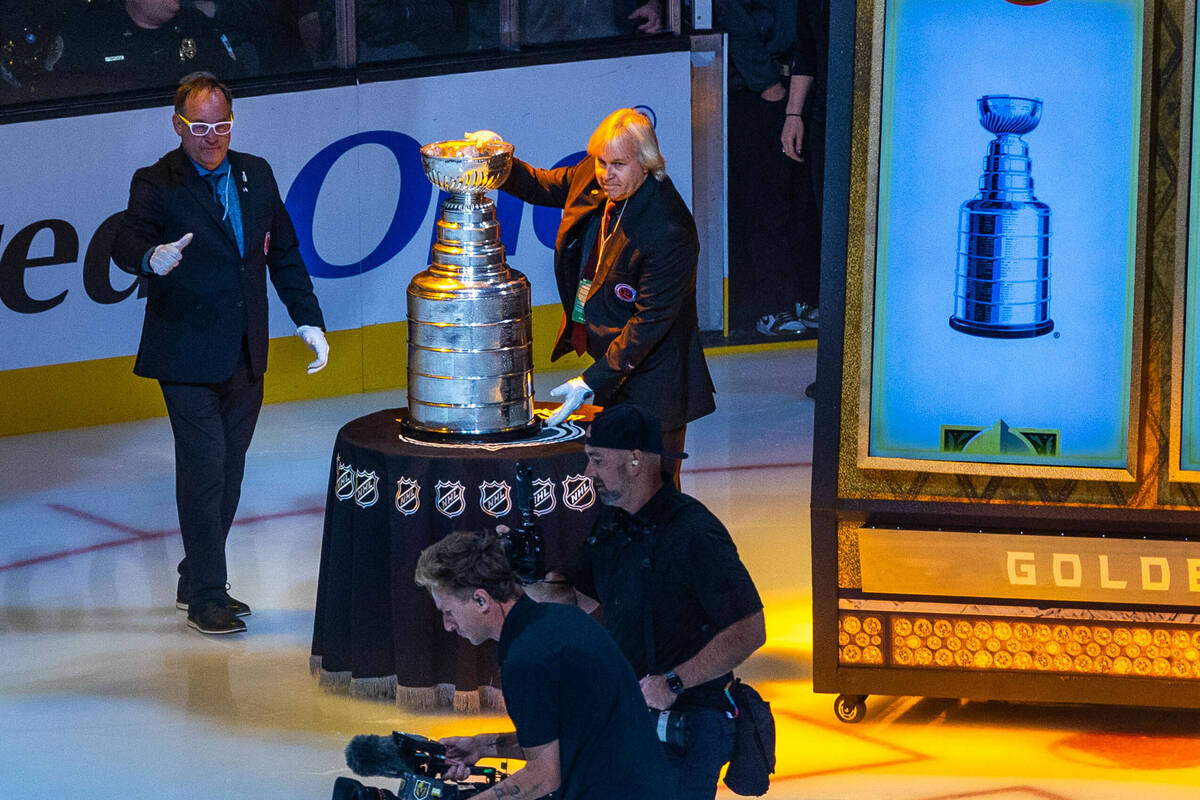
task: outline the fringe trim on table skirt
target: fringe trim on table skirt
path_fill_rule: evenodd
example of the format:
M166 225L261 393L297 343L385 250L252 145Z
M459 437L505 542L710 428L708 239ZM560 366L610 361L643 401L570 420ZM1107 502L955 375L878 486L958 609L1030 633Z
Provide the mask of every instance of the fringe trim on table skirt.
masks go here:
M434 709L441 705L445 705L441 698L438 686L422 687L410 687L397 685L395 691L395 702L398 707L416 710L429 710Z
M378 698L394 698L397 693L397 680L396 675L375 677L352 678L349 683L349 694L353 697Z
M330 672L322 668L322 656L316 655L310 655L309 664L310 673L317 679L318 686L345 689L350 685L353 674L349 671Z
M478 690L480 695L480 702L481 704L501 713L506 713L506 707L501 689L493 686L480 686Z

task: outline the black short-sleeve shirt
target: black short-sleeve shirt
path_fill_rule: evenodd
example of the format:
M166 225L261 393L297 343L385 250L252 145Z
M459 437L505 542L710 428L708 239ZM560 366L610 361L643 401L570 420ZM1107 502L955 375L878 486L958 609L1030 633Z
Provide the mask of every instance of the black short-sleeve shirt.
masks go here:
M539 604L522 595L508 613L501 632L498 649L505 701L522 748L538 747L558 739L562 782L556 797L566 800L610 800L614 798L674 798L663 753L630 665L602 627L577 607L555 604Z
M604 625L630 661L637 675L662 674L695 656L721 630L763 609L761 599L726 528L703 504L668 485L664 485L635 515L611 506L604 507L567 578L580 591L598 600L603 607ZM727 675L687 690L675 705L725 708L722 689L732 676ZM648 655L647 634L652 634L653 659Z

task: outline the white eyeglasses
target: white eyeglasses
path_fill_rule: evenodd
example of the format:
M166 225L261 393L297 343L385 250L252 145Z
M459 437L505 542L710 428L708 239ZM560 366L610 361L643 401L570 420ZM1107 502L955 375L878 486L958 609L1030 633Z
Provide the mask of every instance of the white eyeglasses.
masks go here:
M229 135L233 126L233 119L214 123L194 122L189 121L181 114L177 114L178 118L183 121L192 135L199 137L206 136L211 131L221 136Z

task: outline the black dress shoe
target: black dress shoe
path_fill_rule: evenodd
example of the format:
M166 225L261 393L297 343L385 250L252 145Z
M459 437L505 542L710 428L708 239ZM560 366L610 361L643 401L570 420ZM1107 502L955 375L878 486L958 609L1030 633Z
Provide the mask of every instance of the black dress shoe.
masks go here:
M220 602L211 600L193 604L188 611L187 622L188 626L202 633L213 635L246 632L246 624L235 615L228 606Z
M240 617L248 616L252 614L251 608L245 603L232 597L226 593L224 601L227 607L235 616ZM175 604L177 609L185 611L189 610L189 604L186 602L177 598Z

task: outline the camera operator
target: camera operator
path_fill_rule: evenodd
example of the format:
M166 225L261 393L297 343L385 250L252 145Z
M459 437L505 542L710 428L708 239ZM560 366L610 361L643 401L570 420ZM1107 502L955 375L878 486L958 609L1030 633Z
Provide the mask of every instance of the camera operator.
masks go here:
M766 642L762 602L727 530L700 502L679 492L661 473L663 456L685 458L686 454L664 453L660 422L645 409L629 402L607 408L595 417L586 438L587 470L604 507L567 578L550 572L544 584L529 587L532 597L594 607L598 599L605 626L638 673L646 706L677 713L659 717L658 730L675 777L677 800L713 800L721 767L731 758L735 729L725 688L732 679L732 670Z
M559 800L609 800L614 797L674 799L670 783L663 778L666 768L630 665L602 627L579 609L563 605L536 603L520 589L499 539L493 532L455 532L423 550L417 563L415 583L428 589L446 627L476 645L488 639L497 641L504 698L517 732L445 738L449 780L463 780L481 757L524 759L526 766L476 797L485 800L516 796L536 798L557 790Z

